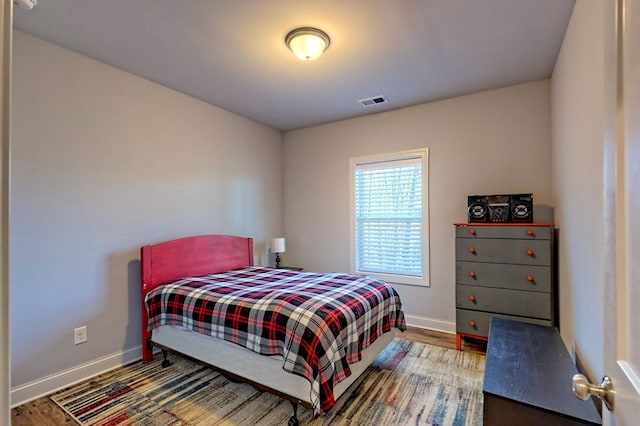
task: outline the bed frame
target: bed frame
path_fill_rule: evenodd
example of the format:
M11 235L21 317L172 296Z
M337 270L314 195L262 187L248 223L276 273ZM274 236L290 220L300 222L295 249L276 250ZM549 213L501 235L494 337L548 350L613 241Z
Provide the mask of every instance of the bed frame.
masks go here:
M141 247L141 287L142 341L143 363L152 361L154 345L161 349L165 357L164 367L169 364L165 359L168 351L204 364L219 371L230 380L247 383L262 391L267 391L291 402L293 406L293 415L289 420L289 425L298 425L297 410L298 404L311 409L309 382L305 378L283 371L281 362L277 358L260 355L223 340L170 326L163 326L156 330L156 336L147 330L148 318L144 301L146 294L155 287L188 276L198 276L253 266L253 239L226 235L203 235L183 238ZM396 334L392 331L381 336L372 344L362 351L362 361L351 365L352 374L333 388L336 401L359 377ZM260 367L252 370L251 365Z

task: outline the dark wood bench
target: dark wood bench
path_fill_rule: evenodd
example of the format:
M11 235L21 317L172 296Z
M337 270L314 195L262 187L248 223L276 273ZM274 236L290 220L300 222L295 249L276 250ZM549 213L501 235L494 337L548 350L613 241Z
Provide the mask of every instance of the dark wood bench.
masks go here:
M572 378L577 370L556 328L537 325L493 317L490 324L483 389L484 401L483 425L519 425L543 426L552 425L601 425L601 418L592 401L581 401L575 395L572 389Z

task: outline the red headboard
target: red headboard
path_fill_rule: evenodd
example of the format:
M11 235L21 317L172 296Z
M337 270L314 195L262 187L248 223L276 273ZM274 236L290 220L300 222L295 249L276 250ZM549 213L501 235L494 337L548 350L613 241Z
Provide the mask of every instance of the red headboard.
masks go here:
M141 247L141 286L142 310L143 362L150 361L153 357L150 346L147 341L151 337L147 329L148 320L144 300L147 293L152 289L164 283L171 282L187 276L199 276L219 272L253 266L253 239L241 237L224 235L202 235L182 238Z
M253 239L226 235L203 235L177 239L152 245L146 245L141 248L141 264L142 288L145 293L158 285L169 282L188 276L197 276L245 267L253 265Z

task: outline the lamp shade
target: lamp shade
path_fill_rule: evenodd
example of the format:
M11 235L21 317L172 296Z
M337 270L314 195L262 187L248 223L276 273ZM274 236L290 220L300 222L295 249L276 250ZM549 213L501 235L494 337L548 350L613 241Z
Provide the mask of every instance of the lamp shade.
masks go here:
M285 238L281 237L277 237L279 238L272 238L271 243L271 251L274 253L284 253L285 251Z
M293 53L301 59L308 61L314 60L322 54L330 44L330 40L327 34L318 29L310 27L304 27L295 29L288 33L285 39L285 43Z

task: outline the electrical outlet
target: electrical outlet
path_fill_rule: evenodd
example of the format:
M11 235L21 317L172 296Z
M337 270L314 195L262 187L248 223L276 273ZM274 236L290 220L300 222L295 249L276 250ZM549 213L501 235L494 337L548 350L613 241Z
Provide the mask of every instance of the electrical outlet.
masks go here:
M74 331L74 344L77 345L86 342L88 338L87 333L87 326L81 326L83 327L75 328Z

